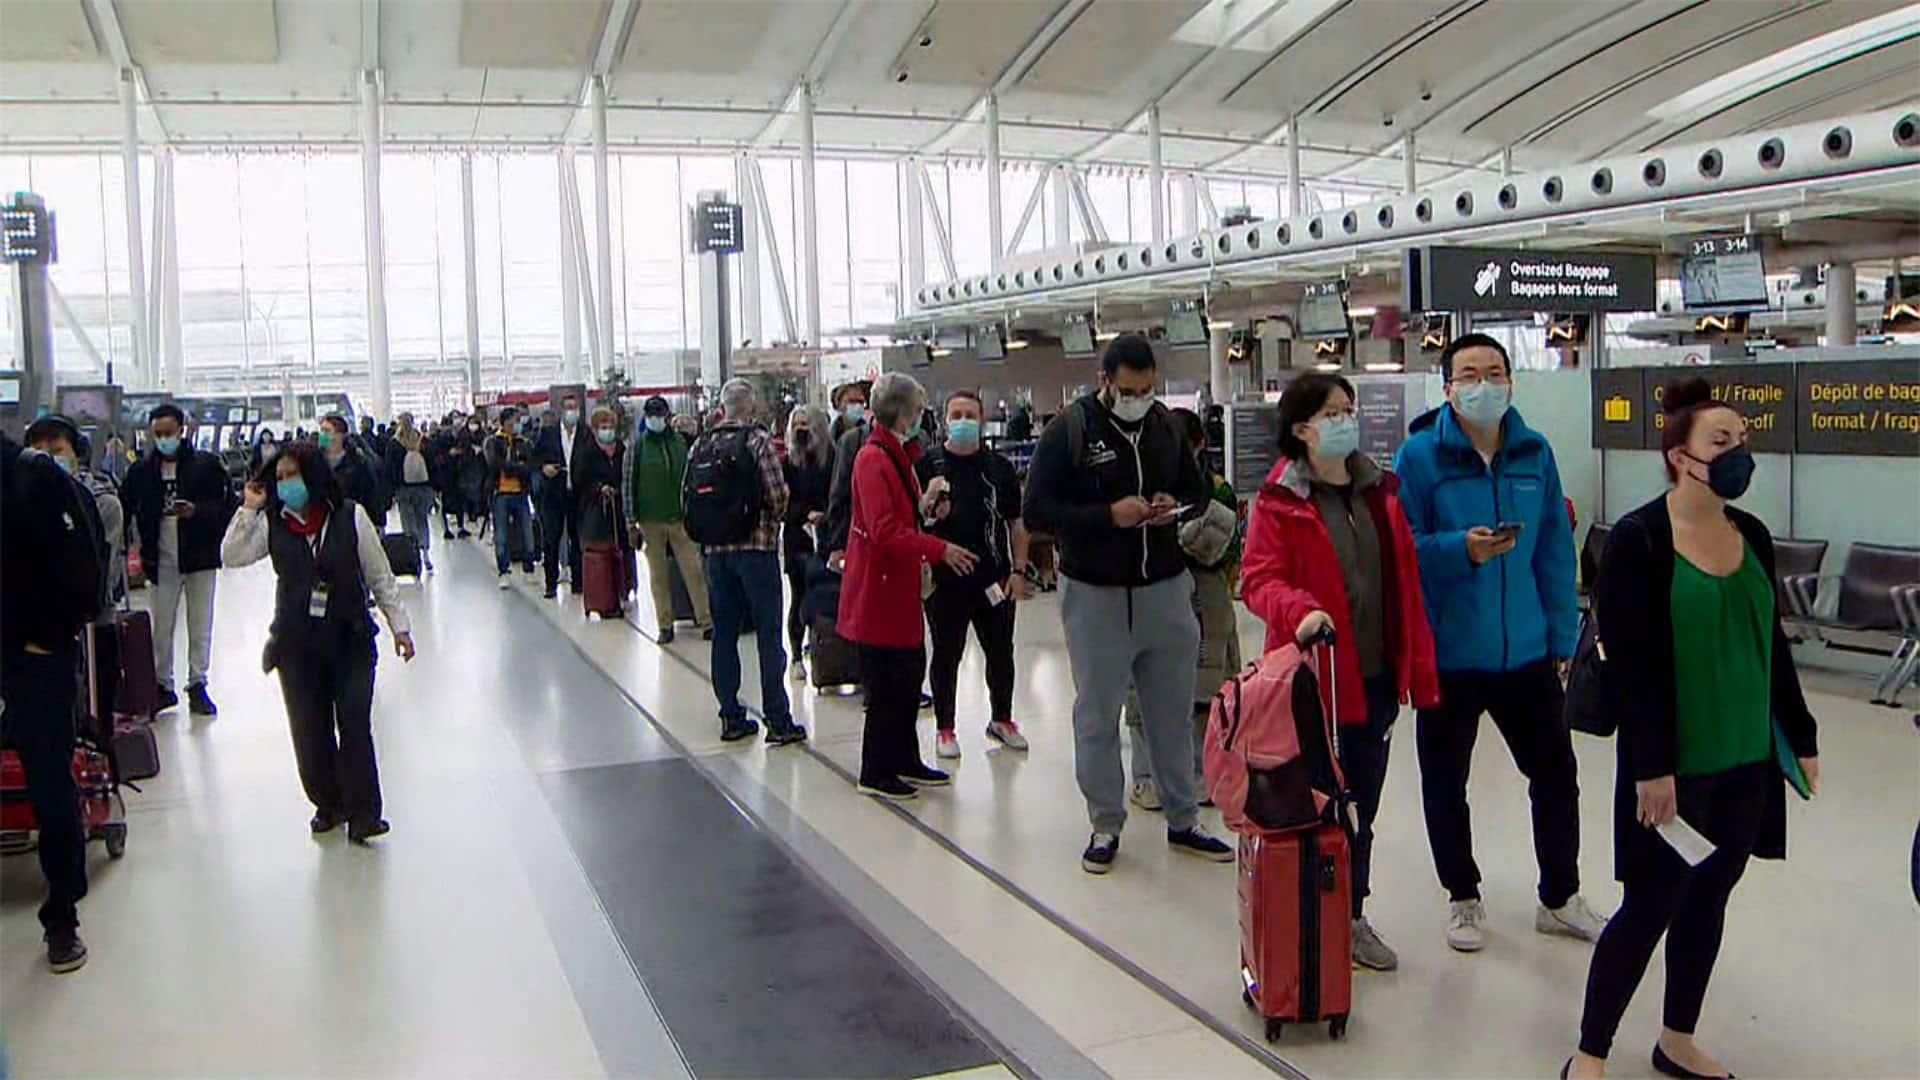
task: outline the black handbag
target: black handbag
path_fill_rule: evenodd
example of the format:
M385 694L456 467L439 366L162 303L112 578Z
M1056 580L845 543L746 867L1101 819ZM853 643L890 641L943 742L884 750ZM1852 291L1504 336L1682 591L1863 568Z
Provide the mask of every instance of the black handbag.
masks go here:
M1617 728L1617 711L1608 707L1604 690L1606 657L1604 646L1599 635L1597 619L1591 609L1582 616L1577 646L1572 660L1564 697L1564 716L1571 730L1601 737L1613 736Z

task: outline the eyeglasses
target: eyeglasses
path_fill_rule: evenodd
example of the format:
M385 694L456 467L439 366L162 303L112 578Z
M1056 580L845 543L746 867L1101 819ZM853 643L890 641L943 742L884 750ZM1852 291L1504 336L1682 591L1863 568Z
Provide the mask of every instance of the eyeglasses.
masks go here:
M1483 375L1478 373L1458 375L1449 380L1452 385L1466 387L1477 385L1483 382L1495 385L1508 385L1512 382L1510 374L1503 372L1496 372Z

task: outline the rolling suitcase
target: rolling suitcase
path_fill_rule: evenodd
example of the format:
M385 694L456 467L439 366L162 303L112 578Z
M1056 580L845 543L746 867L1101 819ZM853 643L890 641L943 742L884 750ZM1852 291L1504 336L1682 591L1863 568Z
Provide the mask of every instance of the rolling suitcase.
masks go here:
M119 684L114 699L114 708L119 715L151 721L158 711L158 687L153 648L153 631L150 613L146 611L123 609L116 616L118 636Z
M584 579L581 594L585 610L591 614L598 614L604 617L619 617L623 611L625 558L617 547L596 545L584 549L582 555L582 575Z
M1351 1008L1351 873L1349 840L1343 825L1322 825L1284 833L1243 835L1240 840L1238 890L1240 913L1243 999L1265 1019L1267 1041L1277 1041L1288 1022L1308 1023L1326 1020L1331 1038L1344 1037Z
M422 556L418 541L407 533L384 533L381 537L381 543L393 574L397 577L410 577L420 579L422 575Z
M809 651L811 684L817 691L857 685L860 680L858 655L855 646L837 633L834 619L824 616L816 616L809 626L810 647Z

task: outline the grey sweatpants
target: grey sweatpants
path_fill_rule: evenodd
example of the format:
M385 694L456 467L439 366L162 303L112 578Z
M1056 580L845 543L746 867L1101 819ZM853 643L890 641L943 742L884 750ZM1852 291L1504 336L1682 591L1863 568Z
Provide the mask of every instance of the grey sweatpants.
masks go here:
M1138 691L1146 740L1169 829L1184 830L1195 824L1197 791L1191 768L1193 753L1192 707L1200 633L1192 606L1193 580L1185 571L1176 577L1141 588L1094 586L1066 578L1063 584L1062 616L1076 695L1073 713L1077 777L1094 831L1119 835L1125 822L1125 777L1120 754L1120 711L1130 684Z

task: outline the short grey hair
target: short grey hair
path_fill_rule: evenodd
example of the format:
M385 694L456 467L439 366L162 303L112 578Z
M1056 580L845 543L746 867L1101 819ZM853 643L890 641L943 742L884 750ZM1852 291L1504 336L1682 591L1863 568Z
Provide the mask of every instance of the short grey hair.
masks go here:
M871 386L869 408L878 422L889 429L896 429L905 417L910 416L917 422L928 398L927 391L914 377L903 372L884 372Z
M744 379L736 378L728 381L721 389L720 400L723 413L728 420L741 420L747 418L757 405L757 395L751 384Z

